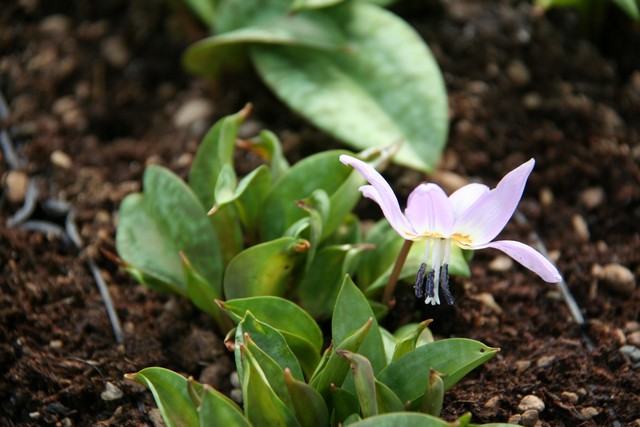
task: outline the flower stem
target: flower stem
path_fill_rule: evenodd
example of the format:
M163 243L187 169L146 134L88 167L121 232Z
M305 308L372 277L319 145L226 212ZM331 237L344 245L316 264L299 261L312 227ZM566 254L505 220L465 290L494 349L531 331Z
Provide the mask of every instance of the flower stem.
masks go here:
M391 307L391 302L392 296L398 281L402 268L403 267L413 242L412 240L405 240L405 241L399 253L395 263L388 282L385 288L382 300L382 303L390 307Z

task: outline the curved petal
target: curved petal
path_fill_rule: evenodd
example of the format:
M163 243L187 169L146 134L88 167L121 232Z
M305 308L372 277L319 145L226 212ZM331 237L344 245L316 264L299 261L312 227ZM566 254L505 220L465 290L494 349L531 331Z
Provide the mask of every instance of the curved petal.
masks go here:
M476 183L472 183L462 187L449 196L449 199L453 208L454 218L458 218L465 211L479 198L490 191L489 187L483 184Z
M481 196L465 210L455 222L453 232L466 237L471 241L470 246L482 245L494 239L504 227L513 214L521 198L527 179L533 168L535 161L531 159L509 173L498 183L497 187Z
M389 185L379 172L363 161L347 155L342 155L338 158L342 163L353 167L364 176L364 177L372 186L364 186L360 188L364 196L370 198L380 205L384 215L396 231L404 237L406 232L414 232L409 222L402 212L399 205L397 198Z
M363 196L374 200L381 208L385 217L394 230L404 238L410 240L416 240L416 233L405 216L400 210L388 209L388 206L383 203L380 194L374 186L370 185L366 185L359 188L363 195Z
M554 265L541 254L529 246L520 242L507 240L493 242L477 247L473 249L492 248L497 249L505 253L525 267L537 274L544 280L551 283L557 283L561 281L562 277Z
M422 235L427 233L436 237L442 237L449 238L454 220L453 211L449 199L443 190L435 184L430 183L428 184L421 184L412 191L408 198L407 207L404 212L406 216L416 232Z

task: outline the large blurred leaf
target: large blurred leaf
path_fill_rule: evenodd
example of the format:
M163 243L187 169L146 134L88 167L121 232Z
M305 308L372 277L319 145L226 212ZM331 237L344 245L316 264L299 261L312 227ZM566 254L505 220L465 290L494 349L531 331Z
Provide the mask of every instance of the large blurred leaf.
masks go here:
M238 54L244 51L244 44L253 43L275 45L289 45L304 46L308 48L336 50L345 49L345 42L341 34L335 26L335 22L324 14L312 11L306 11L302 13L275 15L270 19L260 19L258 23L252 24L245 20L243 27L209 37L198 42L189 47L183 58L183 62L186 68L193 72L206 75L216 75L223 66L228 65L232 67L238 63ZM262 10L269 9L269 5L272 1L260 6ZM247 4L253 3L245 0Z
M135 381L147 387L152 393L158 407L167 427L195 427L199 426L198 414L187 390L187 379L176 373L163 368L152 367L144 369L134 374L126 374L125 378Z
M167 169L159 166L151 166L146 169L144 176L144 194L137 193L127 196L121 205L120 212L120 221L116 238L116 243L119 255L128 264L150 276L166 284L175 292L186 295L187 290L183 271L178 253L183 252L199 275L208 283L217 294L221 296L222 260L221 251L215 229L211 225L203 208L190 188L178 177Z
M425 170L432 170L445 143L448 127L447 97L443 79L436 62L425 43L415 31L401 19L377 6L361 2L347 2L322 11L331 16L343 33L348 45L348 51L325 51L294 46L252 45L250 51L251 57L260 75L281 100L319 127L354 147L363 148L384 146L401 140L403 144L394 159L401 164Z
M350 424L350 427L452 427L457 425L426 414L411 412L403 412L401 413L393 413L375 416Z
M494 356L498 350L489 347L477 341L460 338L452 338L430 343L417 348L392 362L378 374L377 378L391 388L403 402L414 402L423 396L430 377L430 368L442 372L445 390L452 386L472 370Z

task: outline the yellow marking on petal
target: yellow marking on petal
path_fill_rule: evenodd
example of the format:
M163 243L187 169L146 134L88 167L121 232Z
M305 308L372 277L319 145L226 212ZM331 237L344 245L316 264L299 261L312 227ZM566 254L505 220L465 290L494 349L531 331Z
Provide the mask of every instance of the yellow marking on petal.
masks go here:
M473 242L469 235L467 234L464 235L459 233L455 233L451 235L451 239L455 241L460 246L467 246L472 244Z

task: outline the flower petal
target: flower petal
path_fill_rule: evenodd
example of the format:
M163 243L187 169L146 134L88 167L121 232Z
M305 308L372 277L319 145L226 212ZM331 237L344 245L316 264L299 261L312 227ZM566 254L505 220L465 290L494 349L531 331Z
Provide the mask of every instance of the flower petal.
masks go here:
M561 281L562 277L554 265L541 254L529 246L520 242L507 240L491 242L473 249L492 248L497 249L505 253L525 267L537 274L544 280L551 283L557 283Z
M384 215L394 229L402 236L406 238L407 233L415 234L408 220L402 212L399 205L397 198L389 185L379 172L365 162L350 156L342 155L338 158L343 164L351 166L358 170L371 185L359 187L364 196L373 200L378 203L382 210Z
M489 187L483 184L475 183L471 183L460 188L453 193L449 198L453 209L454 215L456 219L476 201L477 199L490 191Z
M450 201L444 191L436 184L428 183L430 184L421 184L412 191L408 198L407 207L405 210L405 214L415 231L419 234L424 234L428 233L431 236L449 238L454 220L453 212Z
M527 179L533 168L535 161L531 159L509 173L498 183L497 187L481 196L465 210L455 222L452 232L465 236L471 240L470 249L476 249L478 245L482 245L494 239L504 227L513 214L521 198Z

